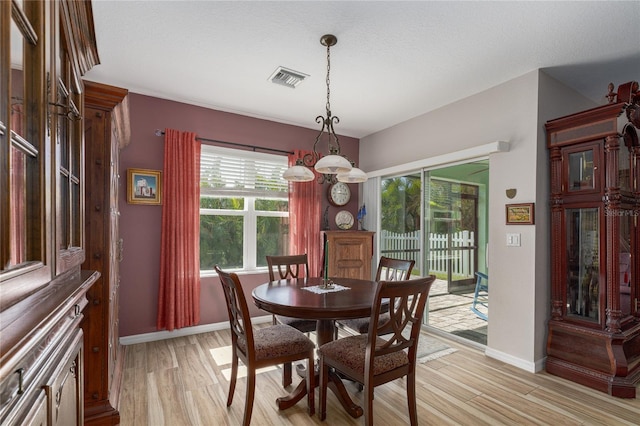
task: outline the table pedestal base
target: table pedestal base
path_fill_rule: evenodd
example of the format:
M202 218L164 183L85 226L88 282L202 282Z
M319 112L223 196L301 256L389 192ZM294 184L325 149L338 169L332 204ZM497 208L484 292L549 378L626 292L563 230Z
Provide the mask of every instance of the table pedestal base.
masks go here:
M363 409L352 401L347 391L341 378L334 372L330 369L329 376L328 388L332 390L345 410L353 417L357 418L363 415ZM307 371L303 364L298 364L296 367L298 374L303 379L292 393L285 397L278 398L276 402L280 410L283 410L291 407L307 395L306 380ZM336 332L335 324L333 320L318 320L316 328L317 343L318 347L333 340ZM315 386L319 386L319 368L315 372Z
M347 391L341 378L334 372L330 370L329 375L328 387L334 393L343 407L353 418L357 418L363 415L363 409L352 401ZM285 397L278 398L276 402L280 410L284 410L293 406L307 395L306 380L302 380L293 392ZM317 387L319 384L319 375L317 372L314 379ZM302 374L306 374L306 371Z

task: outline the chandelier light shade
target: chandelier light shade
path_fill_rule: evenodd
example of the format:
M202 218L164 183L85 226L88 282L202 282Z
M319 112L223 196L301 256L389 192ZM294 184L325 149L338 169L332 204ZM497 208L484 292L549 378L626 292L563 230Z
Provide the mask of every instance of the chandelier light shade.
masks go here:
M365 172L358 168L352 166L352 169L347 172L337 173L337 180L341 182L348 183L361 183L367 181L368 178Z
M317 161L314 167L317 172L324 174L335 174L344 173L350 171L352 167L351 163L345 158L339 155L332 154L327 156L326 156Z
M295 165L286 170L283 175L283 178L288 181L297 182L306 182L314 180L315 176L313 172L308 168L303 165L302 159L298 159Z
M334 183L338 181L349 183L359 183L367 180L367 175L361 170L354 167L354 163L340 153L341 147L333 125L339 122L339 117L331 115L330 100L330 47L337 43L337 39L334 35L329 34L321 36L320 43L327 48L327 64L326 85L327 89L326 104L326 116L318 115L316 121L321 127L313 146L313 152L306 155L296 161L296 165L289 168L283 175L284 179L294 182L304 182L314 180L314 173L307 167L313 167L320 174L317 179L320 184L325 182ZM329 154L323 156L318 150L318 142L327 140Z

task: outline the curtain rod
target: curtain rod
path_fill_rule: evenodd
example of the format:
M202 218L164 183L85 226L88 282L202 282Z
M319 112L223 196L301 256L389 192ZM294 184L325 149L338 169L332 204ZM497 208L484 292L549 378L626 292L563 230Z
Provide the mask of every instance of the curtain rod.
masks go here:
M253 149L254 153L257 149L259 150L263 150L271 152L275 152L287 154L294 154L294 152L292 151L281 150L277 149L246 144L211 139L199 137L196 137L196 140L215 143L241 147ZM155 133L156 136L164 136L165 132L156 128Z

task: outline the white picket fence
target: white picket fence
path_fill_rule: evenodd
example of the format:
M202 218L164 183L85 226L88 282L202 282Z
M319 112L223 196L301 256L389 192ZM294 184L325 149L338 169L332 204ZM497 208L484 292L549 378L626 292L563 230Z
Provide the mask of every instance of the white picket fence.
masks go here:
M475 237L474 232L466 231L462 231L451 234L440 234L430 233L428 240L428 272L433 273L446 273L450 262L451 271L452 275L467 276L473 276L475 269ZM382 230L380 238L381 255L401 259L414 259L419 264L420 242L420 230L402 234Z

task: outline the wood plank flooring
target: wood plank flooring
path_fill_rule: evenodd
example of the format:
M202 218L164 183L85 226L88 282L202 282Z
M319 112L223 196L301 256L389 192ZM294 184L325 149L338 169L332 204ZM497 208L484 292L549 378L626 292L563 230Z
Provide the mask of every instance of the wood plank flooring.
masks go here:
M488 357L478 350L445 339L448 345L457 348L457 352L419 365L417 371L417 398L419 424L426 425L640 425L640 399L618 399L545 373L532 374ZM160 341L127 346L123 387L120 406L121 426L239 425L242 421L246 381L239 375L232 407L226 408L228 382L230 333L225 330ZM274 400L294 388L282 389L281 384L281 370L277 368L259 373L256 380L256 396L251 424L256 426L283 425L361 425L364 419L354 419L345 413L333 394L329 391L326 422L308 415L306 399L286 411L278 411ZM374 408L374 424L388 426L408 424L405 383L403 379L376 388ZM352 383L346 386L356 403L361 403L361 395Z

